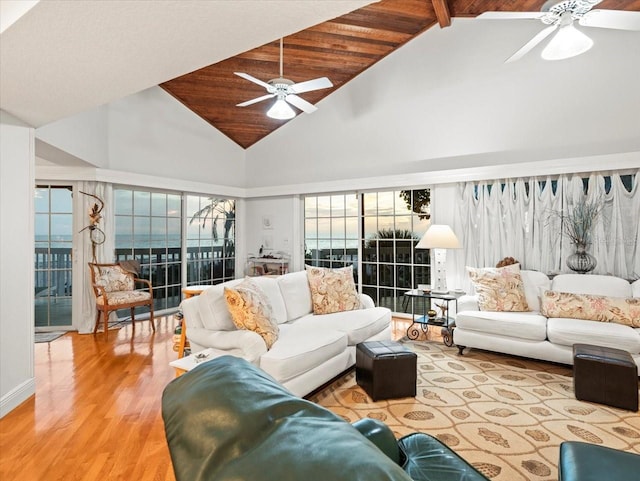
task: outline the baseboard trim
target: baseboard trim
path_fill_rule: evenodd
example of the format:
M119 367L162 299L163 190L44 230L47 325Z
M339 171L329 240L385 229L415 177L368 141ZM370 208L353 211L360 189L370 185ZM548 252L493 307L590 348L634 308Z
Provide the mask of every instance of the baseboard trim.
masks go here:
M30 378L12 390L0 399L0 418L3 417L32 396L35 395L35 378Z

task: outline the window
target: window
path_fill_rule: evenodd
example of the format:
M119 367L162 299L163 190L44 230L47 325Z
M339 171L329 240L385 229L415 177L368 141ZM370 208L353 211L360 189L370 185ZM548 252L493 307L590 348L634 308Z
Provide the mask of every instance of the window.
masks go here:
M316 266L339 268L353 264L357 283L358 237L358 197L356 193L327 196L311 197L305 197L305 264Z
M116 234L115 243L117 261L132 259L140 261L140 277L151 281L154 294L154 311L175 307L179 304L181 296L182 226L182 199L180 194L118 188L114 189Z
M353 264L355 277L363 292L370 295L378 305L386 306L397 312L406 312L410 306L403 302L403 293L419 284L430 284L429 251L416 250L415 246L428 226L430 202L430 193L428 189L364 193L360 194L352 193L322 196L307 196L304 202L305 262L311 265L335 268ZM360 254L362 258L359 268L358 263Z
M428 227L430 202L429 189L396 191L374 192L362 194L362 223L363 227L361 240L362 250L362 291L372 297L377 305L387 307L396 312L408 312L410 305L404 301L403 294L419 284L430 284L429 250L416 250L415 247Z
M204 196L186 195L187 211L187 285L202 285L215 284L235 278L235 201Z
M72 264L73 221L72 206L72 186L38 186L35 191L35 250L34 254L35 284L34 314L36 327L63 326L71 326Z

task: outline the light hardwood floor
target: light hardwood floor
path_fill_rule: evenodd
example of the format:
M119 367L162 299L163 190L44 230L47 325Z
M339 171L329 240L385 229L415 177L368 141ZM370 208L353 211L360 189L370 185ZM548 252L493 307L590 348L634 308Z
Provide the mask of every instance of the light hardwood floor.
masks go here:
M152 332L148 322L138 322L134 331L130 325L110 331L108 340L100 333L95 336L69 333L52 342L35 344L36 395L0 420L0 481L110 480L143 481L175 481L161 417L161 397L163 389L175 376L174 370L167 364L178 356L173 350L172 336L175 323L173 316L157 318L156 334ZM403 337L408 324L405 320L393 319L394 338Z

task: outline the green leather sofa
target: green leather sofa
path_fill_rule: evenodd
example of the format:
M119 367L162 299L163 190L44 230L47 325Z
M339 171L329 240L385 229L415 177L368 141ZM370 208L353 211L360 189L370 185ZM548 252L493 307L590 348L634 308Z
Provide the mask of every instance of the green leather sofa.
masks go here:
M293 395L260 369L239 358L224 356L203 364L171 382L163 392L162 409L166 435L177 481L419 481L488 481L483 475L435 438L421 433L415 433L396 440L391 430L379 421L367 419L351 424L323 407Z

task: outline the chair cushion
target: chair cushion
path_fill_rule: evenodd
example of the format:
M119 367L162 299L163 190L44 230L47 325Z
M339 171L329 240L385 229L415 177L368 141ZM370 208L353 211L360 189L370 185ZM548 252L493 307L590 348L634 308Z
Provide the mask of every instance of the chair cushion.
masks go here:
M631 285L627 280L613 276L603 275L561 274L553 278L550 289L556 291L580 294L587 294L603 296L620 297L633 297Z
M343 352L347 346L347 338L345 334L338 331L326 329L318 329L295 322L280 325L280 336L269 351L260 357L260 367L280 382L284 382L302 374Z
M96 271L95 284L104 288L107 293L122 291L131 291L135 288L134 281L134 276L130 273L126 272L123 268L117 265L112 266L105 266L93 267Z
M547 322L547 335L550 342L561 345L568 346L572 346L575 344L589 344L626 350L632 354L636 354L640 353L640 331L624 325L612 323L605 323L596 321L560 318L549 318Z
M142 303L146 301L151 301L151 294L146 291L116 291L107 293L107 301L109 305L121 305L133 303ZM96 300L98 305L104 305L104 296L100 295Z
M353 346L368 339L382 331L390 324L391 318L391 314L389 309L381 307L374 307L374 308L340 312L324 315L320 315L310 314L295 321L296 325L313 327L318 330L329 329L338 331L346 334L348 341L348 345Z
M285 304L287 315L287 320L290 321L301 317L312 312L312 305L311 294L308 282L306 271L299 271L286 274L277 278L277 281Z
M209 287L202 292L197 298L198 309L204 328L214 331L230 331L237 330L229 312L224 294L224 288L235 286L242 282L242 279L237 279Z
M546 330L547 318L536 312L511 313L505 312L475 311L462 311L457 314L456 321L456 326L468 330L474 331L535 341L544 341L547 337L547 328Z
M493 311L522 312L529 311L520 270L519 264L514 264L499 268L480 268L466 267L478 297L478 302L479 306L482 311Z

